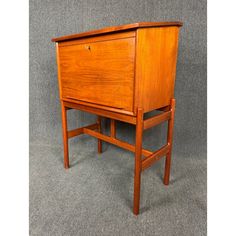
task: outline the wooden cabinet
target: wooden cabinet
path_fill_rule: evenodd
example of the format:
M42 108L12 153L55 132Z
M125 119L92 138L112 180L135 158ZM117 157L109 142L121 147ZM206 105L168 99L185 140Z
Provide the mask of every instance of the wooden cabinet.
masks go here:
M138 215L139 198L140 172L148 166L149 166L161 156L167 155L166 184L169 180L169 171L173 123L174 101L174 91L179 29L182 23L178 22L142 22L133 24L112 27L51 39L56 43L58 71L58 77L62 110L65 167L69 168L68 147L68 138L84 133L89 134L98 138L99 151L101 151L101 140L106 141L135 152L135 183L134 213ZM146 129L158 124L164 121L169 121L168 141L167 146L159 153L153 153L147 150L142 149L142 132ZM84 127L71 131L67 131L66 116L66 110L70 108L78 109L99 115L98 122L88 127ZM115 138L115 120L119 120L136 125L137 133L136 146L129 144ZM111 118L111 136L106 136L101 133L101 117ZM151 118L147 120L143 120L143 114L156 109L162 110L163 114ZM146 156L146 159L142 159L142 155Z

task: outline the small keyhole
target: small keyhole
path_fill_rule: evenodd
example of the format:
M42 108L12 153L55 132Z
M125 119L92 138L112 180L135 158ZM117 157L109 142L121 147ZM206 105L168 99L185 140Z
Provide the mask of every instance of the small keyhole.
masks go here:
M91 50L90 46L86 46L87 49L90 50Z

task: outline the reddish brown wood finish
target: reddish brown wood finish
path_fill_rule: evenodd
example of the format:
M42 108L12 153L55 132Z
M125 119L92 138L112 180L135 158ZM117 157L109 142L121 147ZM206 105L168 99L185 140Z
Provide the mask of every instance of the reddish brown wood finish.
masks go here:
M170 99L174 97L174 90L176 66L178 43L178 37L179 27L175 26L169 27L145 28L137 29L136 44L136 67L135 73L136 91L136 95L138 106L142 107L145 113L156 109L164 107L169 105Z
M170 105L163 107L156 110L163 111L169 111L170 109Z
M102 119L99 115L97 118L98 132L102 133L100 132L102 132L102 128L101 123ZM98 141L98 153L102 153L102 142L99 138Z
M106 142L113 144L122 148L128 150L132 152L135 152L136 148L135 146L128 143L115 138L110 137L103 134L97 132L88 128L84 128L83 131L84 134L87 134L96 138L98 138ZM153 154L151 151L144 149L142 149L142 155L145 156L149 156Z
M124 121L124 122L132 124L136 124L136 117L128 115L120 114L116 112L105 110L95 107L87 105L71 102L69 102L65 101L64 103L66 107L69 107L75 109L80 110L94 114L104 117L105 117L118 120L120 121Z
M58 79L62 113L62 120L64 151L64 167L69 169L69 160L68 139L83 134L87 134L98 139L98 153L102 153L102 141L110 143L135 153L133 211L135 215L139 215L141 172L166 155L164 181L165 186L169 184L171 160L175 108L174 89L178 43L178 35L181 22L142 22L133 24L119 26L51 39L56 45L58 72ZM167 144L153 152L142 148L143 131L159 124L168 120L168 127ZM69 131L67 131L67 109L77 109L97 115L97 123ZM135 145L124 142L116 138L116 120L136 125L136 132ZM101 125L101 117L110 118L111 122L110 126L111 130L110 136L102 134ZM144 114L156 109L164 112L158 115L144 120Z
M81 134L83 134L83 129L85 128L94 129L98 129L99 127L99 125L97 124L93 124L91 125L90 125L83 127L68 131L67 133L68 139L71 138L72 138Z
M171 114L171 113L172 112L168 111L163 113L150 118L144 121L144 130L150 128L159 124L169 119Z
M60 96L61 100L109 111L132 116L136 116L137 107L142 107L144 113L152 110L161 108L169 105L169 101L174 95L174 87L177 55L178 43L178 36L179 28L182 24L179 22L151 22L130 25L116 28L112 27L113 32L107 31L107 35L99 34L93 35L86 33L75 37L70 36L57 41L57 53L58 73ZM121 28L127 30L116 30Z
M169 152L170 148L170 145L168 144L166 145L160 149L156 151L149 156L147 157L143 160L142 161L142 171L151 166L155 162L159 160L165 155Z
M169 152L167 153L165 165L164 183L166 185L170 184L169 183L170 173L171 162L171 158L173 138L174 119L175 109L175 99L172 99L171 102L171 116L169 121L168 122L168 129L167 142L170 147Z
M115 138L116 136L116 124L114 119L111 119L111 125L110 123L111 128L110 126L111 132L111 137Z
M136 131L136 137L135 146L117 139L115 131L115 120L111 119L111 137L101 134L101 129L100 131L99 126L101 119L99 116L97 123L76 129L75 130L67 131L67 125L66 110L70 108L74 108L74 104L66 103L62 103L62 119L63 129L64 151L64 162L65 168L69 168L68 143L68 139L77 135L83 134L87 134L96 138L101 142L101 140L118 146L127 150L131 151L135 153L134 185L134 199L133 212L135 215L139 215L140 195L141 172L149 167L154 163L159 160L166 154L166 160L164 180L164 184L169 185L170 163L172 147L173 129L174 121L175 103L175 99L172 99L170 103L169 110L165 109L166 111L161 114L154 117L150 121L150 118L146 120L143 119L143 112L142 108L137 109L137 116L135 117ZM168 133L167 144L158 150L154 152L152 152L142 148L142 138L144 127L145 122L147 122L145 129L149 128L153 126L153 124L159 123L168 120ZM113 117L114 117L118 114L113 115L111 113L107 113ZM98 132L94 131L94 129L98 129ZM142 155L147 158L142 159ZM95 111L86 110L89 112L93 112Z
M136 23L130 24L125 25L108 27L99 30L95 30L81 33L77 34L70 35L54 38L53 37L52 42L58 42L71 40L88 37L90 36L99 35L110 33L119 32L123 31L132 30L140 28L157 27L161 27L176 26L181 27L183 24L180 22L140 22Z
M87 43L87 46L91 43L109 41L118 39L131 38L136 36L136 32L134 31L126 31L124 32L116 33L114 34L98 35L91 37L80 38L67 41L62 41L57 43L59 43L61 47L68 46L84 44L85 46Z
M135 151L135 161L134 180L134 192L133 209L133 213L136 215L140 214L139 213L140 198L140 194L141 174L141 165L142 159L141 161L142 155L142 145L143 125L143 110L142 108L138 108L137 111L137 117L136 132Z
M135 44L135 38L134 36L126 38L114 38L113 40L97 41L95 43L93 38L90 43L81 43L64 46L59 44L59 60L62 96L62 99L72 99L76 101L81 101L96 105L102 106L106 109L107 107L133 112L134 86L134 66Z
M69 167L69 158L68 141L67 124L67 111L66 107L65 107L63 102L61 102L62 118L62 122L63 136L64 152L64 166L67 170Z

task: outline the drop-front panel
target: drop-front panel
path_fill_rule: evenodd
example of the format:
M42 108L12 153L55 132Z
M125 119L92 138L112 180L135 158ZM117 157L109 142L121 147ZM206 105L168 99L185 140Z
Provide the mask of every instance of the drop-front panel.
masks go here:
M81 40L76 41L76 43L66 44L59 45L59 61L61 77L62 97L104 106L111 107L132 112L133 110L134 86L134 67L135 45L135 40L134 33L126 34L120 34L108 39L106 37L94 38L89 39L85 42Z

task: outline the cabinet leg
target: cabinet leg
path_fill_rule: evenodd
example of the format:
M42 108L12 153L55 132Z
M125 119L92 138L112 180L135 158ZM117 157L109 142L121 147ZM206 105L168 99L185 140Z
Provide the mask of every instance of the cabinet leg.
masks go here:
M172 146L174 122L175 106L175 99L172 99L171 102L171 117L169 121L168 122L168 129L167 142L170 146L170 150L167 154L166 157L165 166L164 181L163 181L165 185L169 185L170 172L171 164L171 160Z
M102 133L101 132L101 120L102 120L100 116L98 116L97 119L98 128L98 132ZM102 142L99 138L98 141L98 153L102 153Z
M68 142L67 125L67 110L63 103L64 102L61 102L62 116L62 122L63 136L64 152L64 168L67 169L69 168L69 157Z
M142 148L142 144L143 124L143 110L139 108L138 107L137 114L136 134L135 149L135 161L134 180L134 192L133 209L133 213L136 215L140 214L139 213L140 199L140 195L141 175L141 166Z
M113 138L116 138L116 121L113 119L111 119L110 127L110 131L111 135L109 135Z

